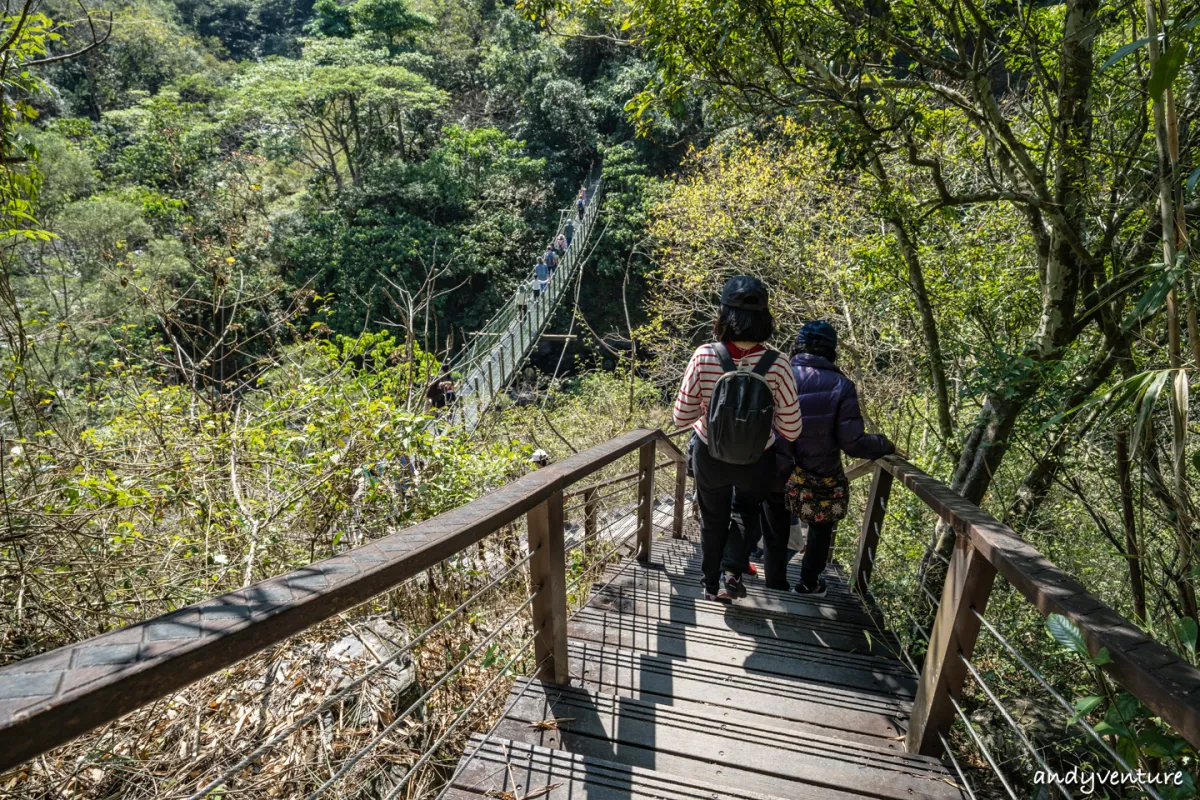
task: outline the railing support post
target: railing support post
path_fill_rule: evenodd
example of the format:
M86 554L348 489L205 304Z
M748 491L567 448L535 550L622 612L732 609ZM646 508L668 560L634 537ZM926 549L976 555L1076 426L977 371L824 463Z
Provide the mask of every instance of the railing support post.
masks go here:
M565 685L569 682L566 623L564 520L562 491L557 491L545 502L531 509L527 514L528 542L530 551L534 553L530 561L530 582L537 595L532 604L532 620L535 633L535 659L538 666L537 677L541 680Z
M653 510L654 480L656 469L656 444L651 442L639 448L639 469L637 519L638 528L636 537L638 544L637 559L645 564L650 559Z
M950 698L959 698L967 670L958 655L970 658L981 625L973 610L983 614L997 570L970 543L965 536L959 535L956 541L922 671L906 737L905 745L908 752L938 757L944 749L938 733L947 734L955 714Z
M684 508L686 500L687 470L686 461L680 461L676 463L676 472L674 506L674 512L672 534L672 539L680 539L684 537L683 531L684 519Z
M862 596L866 596L874 566L874 561L881 530L892 485L894 481L892 474L880 466L876 464L869 493L851 576L852 584Z

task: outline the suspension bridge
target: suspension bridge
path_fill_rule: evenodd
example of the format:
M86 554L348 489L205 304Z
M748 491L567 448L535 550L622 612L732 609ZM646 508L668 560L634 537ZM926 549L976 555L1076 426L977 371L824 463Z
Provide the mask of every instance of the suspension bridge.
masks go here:
M963 706L966 691L993 705L1029 763L1047 769L1046 756L1008 709L1011 693L971 659L981 636L1067 717L1079 715L986 608L997 577L1039 615L1061 614L1077 626L1093 656L1107 650L1106 676L1196 748L1200 743L1200 672L1088 591L1010 529L900 456L853 465L851 480L870 479L857 536L833 551L825 598L777 593L751 577L747 599L725 606L700 600L698 530L690 519L686 470L676 435L640 428L511 482L453 510L310 565L133 625L19 661L0 669L0 788L18 792L32 762L70 742L322 624L352 626L355 610L471 553L487 550L497 557L460 601L352 681L329 685L315 709L211 742L197 758L192 784L158 787L155 796L433 798L743 800L1006 797L1025 800L1008 762ZM364 685L504 591L503 618L444 656L445 668L423 677L421 695L371 728L348 731L352 752L327 750L306 781L279 785L255 765L309 730L319 741ZM514 378L579 269L601 200L597 182L580 228L550 288L532 308L505 307L457 363L465 380L455 414L472 428ZM883 537L899 534L888 506L898 487L908 490L902 505L925 508L957 533L941 585L920 585L930 604L932 623L887 617L871 590L881 569L917 569L876 560ZM469 672L484 676L472 698L442 713L437 730L382 763L370 757L422 717L434 695ZM1139 757L1085 719L1073 720L1098 764L1138 774ZM919 663L897 625L923 636ZM482 714L502 690L510 693L498 716ZM1163 800L1166 793L1145 782L1136 791ZM80 766L112 764L95 750ZM943 558L925 545L924 561ZM204 703L195 711L198 741ZM1051 792L1073 797L1061 783Z
M555 233L555 240L570 223L575 229L569 245L551 279L543 290L535 296L526 293L524 286L503 305L481 330L473 334L473 339L454 361L453 370L459 377L456 403L451 410L451 418L468 430L474 430L488 410L512 383L544 333L562 299L572 288L587 257L587 250L602 201L603 183L594 173L587 183L587 200L584 211L577 221L572 219L573 209L566 209Z

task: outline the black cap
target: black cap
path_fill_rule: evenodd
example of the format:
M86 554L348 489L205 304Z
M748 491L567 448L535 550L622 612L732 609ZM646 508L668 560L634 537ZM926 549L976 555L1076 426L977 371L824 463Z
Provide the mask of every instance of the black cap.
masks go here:
M733 308L749 311L768 311L768 291L765 285L759 279L743 275L734 277L728 280L723 289L720 300L721 304Z
M796 351L825 357L833 360L836 354L837 342L837 333L835 328L829 323L823 320L815 320L804 323L796 338Z

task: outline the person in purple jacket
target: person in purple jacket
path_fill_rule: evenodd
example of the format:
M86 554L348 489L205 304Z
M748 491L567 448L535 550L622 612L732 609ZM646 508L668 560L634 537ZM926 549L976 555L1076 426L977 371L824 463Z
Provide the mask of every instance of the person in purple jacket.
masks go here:
M830 477L842 475L841 453L853 458L874 459L896 452L894 444L883 434L866 434L855 384L837 368L837 330L827 322L819 320L805 323L797 336L790 360L796 380L803 427L798 438L778 449L777 478L784 481L794 465L816 476ZM792 590L800 595L823 596L826 591L825 581L820 576L826 565L836 522L809 522L807 544L801 568L801 579ZM790 516L777 487L766 507L771 535L766 538L766 567L768 588L778 588L778 579L784 575Z

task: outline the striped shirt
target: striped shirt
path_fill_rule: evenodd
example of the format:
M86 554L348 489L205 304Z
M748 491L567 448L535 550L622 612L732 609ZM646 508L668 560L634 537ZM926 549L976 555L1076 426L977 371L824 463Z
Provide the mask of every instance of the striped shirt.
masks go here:
M680 428L691 425L701 440L707 443L707 410L716 382L725 372L713 344L706 344L697 348L690 360L674 405L673 414L675 425ZM801 419L794 373L786 357L779 354L765 376L772 391L774 406L774 430L767 444L768 449L774 442L776 433L788 441L796 440L801 430ZM725 343L736 364L755 366L766 350L761 344L744 352L733 343Z

